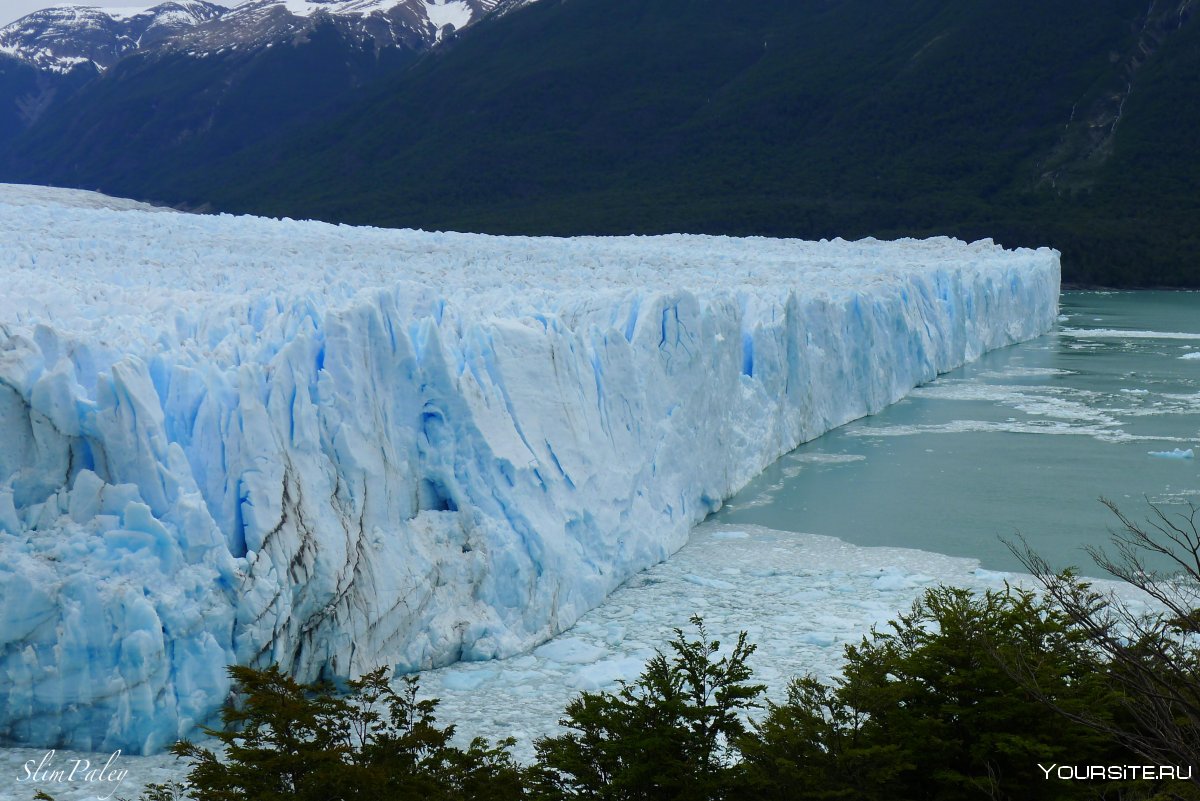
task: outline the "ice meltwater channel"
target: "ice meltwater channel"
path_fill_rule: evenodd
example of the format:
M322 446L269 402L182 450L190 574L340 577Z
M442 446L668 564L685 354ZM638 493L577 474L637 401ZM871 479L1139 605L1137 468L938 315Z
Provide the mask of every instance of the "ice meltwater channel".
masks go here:
M895 402L913 387L992 349L1037 336L1055 323L1059 285L1058 254L1050 249L1005 251L988 241L811 242L690 236L550 239L353 228L312 222L163 212L83 192L0 185L0 609L0 738L8 743L153 753L209 717L228 695L227 663L280 664L301 678L352 674L388 663L409 670L518 653L565 629L633 574L671 555L697 523L780 455L829 429Z

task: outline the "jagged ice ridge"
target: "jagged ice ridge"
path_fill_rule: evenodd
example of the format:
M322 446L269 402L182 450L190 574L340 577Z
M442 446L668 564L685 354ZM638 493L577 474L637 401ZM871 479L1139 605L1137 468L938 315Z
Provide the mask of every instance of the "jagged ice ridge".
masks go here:
M385 230L283 220L163 212L79 191L0 187L0 534L0 742L153 753L208 719L229 694L226 664L277 662L304 680L394 664L406 670L513 654L562 631L635 572L664 559L685 542L689 529L781 454L839 424L881 409L920 383L994 348L1039 335L1056 322L1059 254L1049 249L1005 251L988 241L811 242L690 236L550 239Z

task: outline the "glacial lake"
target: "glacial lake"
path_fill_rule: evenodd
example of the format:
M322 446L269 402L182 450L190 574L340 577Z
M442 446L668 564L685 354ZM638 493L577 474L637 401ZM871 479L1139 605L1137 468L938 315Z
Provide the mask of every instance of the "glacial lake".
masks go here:
M1110 498L1134 521L1151 514L1148 501L1170 512L1185 512L1187 502L1200 502L1200 460L1170 457L1191 449L1200 458L1200 292L1064 292L1056 331L1032 341L989 353L976 362L942 376L881 413L844 426L806 444L777 462L712 516L713 521L832 536L861 546L896 546L974 558L993 571L1023 569L1001 540L1020 534L1056 567L1077 566L1088 576L1098 573L1082 546L1105 544L1116 519L1097 499Z

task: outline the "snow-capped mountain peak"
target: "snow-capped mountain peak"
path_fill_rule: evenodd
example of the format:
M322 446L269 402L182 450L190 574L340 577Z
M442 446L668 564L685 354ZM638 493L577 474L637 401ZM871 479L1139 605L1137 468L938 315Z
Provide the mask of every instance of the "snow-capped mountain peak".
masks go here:
M325 20L332 21L352 39L373 47L399 46L419 50L437 43L448 33L463 29L504 4L507 8L526 4L521 0L301 0L247 0L229 8L202 0L169 0L149 9L83 6L59 6L34 12L0 29L0 51L47 71L66 72L89 61L102 71L130 53L167 45L192 53L205 53L292 39Z
M129 53L156 45L182 32L220 16L227 11L225 7L202 0L169 0L150 8L108 8L89 6L58 6L36 11L0 29L0 51L44 70L66 72L81 64L89 62L104 70Z
M286 36L308 28L321 19L330 19L354 38L364 42L372 40L376 46L398 45L420 49L440 41L446 32L460 30L483 17L498 5L498 0L249 0L236 6L224 15L218 24L206 26L185 37L189 45L198 44L204 49L231 44L253 44Z

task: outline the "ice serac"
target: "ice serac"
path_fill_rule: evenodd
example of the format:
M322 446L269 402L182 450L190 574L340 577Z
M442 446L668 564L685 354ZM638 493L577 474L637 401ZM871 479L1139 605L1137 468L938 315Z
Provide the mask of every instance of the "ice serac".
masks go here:
M561 631L632 574L672 554L695 524L781 454L839 424L879 410L922 382L994 348L1039 335L1056 321L1059 255L1050 249L1005 251L988 241L810 242L687 236L539 239L350 228L310 222L160 213L82 193L0 185L0 445L0 739L12 743L150 752L185 734L226 699L225 664L278 662L304 680L394 664L406 670L514 653Z

